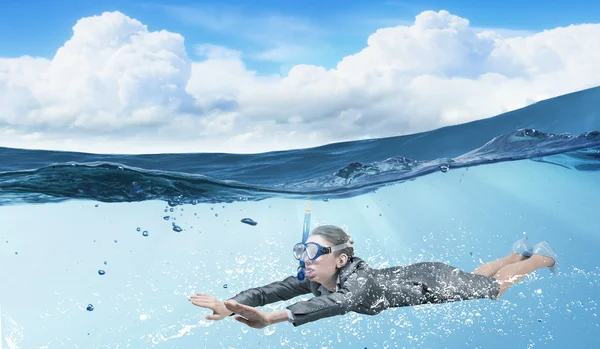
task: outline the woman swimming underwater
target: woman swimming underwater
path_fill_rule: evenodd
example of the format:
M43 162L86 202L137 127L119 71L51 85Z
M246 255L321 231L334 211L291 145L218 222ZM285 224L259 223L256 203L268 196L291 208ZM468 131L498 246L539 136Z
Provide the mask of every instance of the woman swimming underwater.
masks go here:
M498 299L513 285L534 271L546 267L556 273L557 256L545 241L530 248L525 237L513 244L512 253L503 258L482 265L470 273L440 262L426 262L380 269L371 268L364 260L354 256L353 241L341 228L329 224L314 229L305 243L299 243L294 248L294 256L305 263L307 278L301 281L294 275L261 287L246 289L224 303L213 296L199 293L187 298L194 305L212 310L214 314L206 316L206 320L221 320L236 313L235 319L253 328L263 328L275 323L287 321L297 326L324 318L353 312L371 315L376 315L388 308L478 299ZM310 292L316 297L292 304L284 310L265 312L254 307L287 300Z

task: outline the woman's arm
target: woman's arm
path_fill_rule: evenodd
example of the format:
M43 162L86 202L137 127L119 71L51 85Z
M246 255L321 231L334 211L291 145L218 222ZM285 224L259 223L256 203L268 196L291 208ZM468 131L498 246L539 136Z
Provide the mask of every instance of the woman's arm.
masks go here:
M380 298L380 291L373 288L373 280L369 275L356 273L350 275L345 281L341 288L334 293L321 295L307 300L294 303L286 308L291 312L292 324L298 326L314 321L333 316L343 315L351 311L356 311L370 297Z
M331 294L323 295L306 300L297 302L287 307L286 310L289 310L292 314L293 321L291 321L294 326L299 326L314 321L329 317L346 314L348 312L353 310L357 301L354 294L345 290L342 290Z
M300 295L311 293L308 278L301 282L294 276L290 276L281 281L277 281L261 287L251 288L243 291L229 299L241 304L247 305L252 307L261 306L275 302L288 300Z

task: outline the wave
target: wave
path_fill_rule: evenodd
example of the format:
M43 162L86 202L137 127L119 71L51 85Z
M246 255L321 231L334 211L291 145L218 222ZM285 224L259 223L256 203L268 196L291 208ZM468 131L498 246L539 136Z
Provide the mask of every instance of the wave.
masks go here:
M212 154L211 161L194 164L193 171L181 171L190 164L180 164L181 158L190 154L163 154L152 159L145 155L113 156L140 164L162 164L163 169L127 165L123 163L97 160L98 154L77 154L77 161L57 162L31 169L19 169L24 163L31 165L40 156L39 152L20 153L20 161L16 161L15 150L0 149L3 158L13 160L5 163L0 172L0 205L58 202L76 199L103 202L135 202L151 200L165 201L172 205L206 203L229 203L237 201L255 201L277 196L282 197L325 199L352 197L376 190L383 186L410 180L436 172L500 162L528 159L576 170L595 171L600 169L600 132L594 131L578 135L545 133L532 129L522 129L515 132L500 135L478 148L455 157L429 160L416 160L401 156L390 157L384 160L366 163L346 160L360 155L365 141L346 143L344 155L324 166L323 158L305 156L307 152L314 156L314 149L261 154L251 157L241 157L229 154ZM66 154L59 152L43 151L43 159L64 158ZM287 165L295 157L303 161L305 166ZM244 181L227 178L230 173L239 173ZM22 154L34 154L29 159Z

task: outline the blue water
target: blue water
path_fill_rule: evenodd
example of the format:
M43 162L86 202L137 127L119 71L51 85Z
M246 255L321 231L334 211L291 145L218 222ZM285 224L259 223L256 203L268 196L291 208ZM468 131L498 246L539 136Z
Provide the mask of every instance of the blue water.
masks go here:
M248 155L209 154L111 155L0 148L0 285L1 343L6 348L508 348L562 348L574 345L583 348L599 347L600 233L596 217L600 211L600 87L562 96L488 119L414 135L334 144L316 148ZM377 316L349 314L296 327L283 322L258 331L229 319L217 322L203 320L208 311L191 305L185 296L201 291L225 300L248 287L260 286L295 273L297 265L290 248L300 239L306 199L312 199L312 225L338 224L354 236L356 253L376 268L425 261L442 261L469 271L485 262L508 255L512 242L526 235L532 243L547 239L560 256L560 274L554 275L543 269L530 275L497 301L482 300L439 305L391 309ZM281 309L294 300L267 306L263 310ZM243 218L253 219L257 225L243 224Z

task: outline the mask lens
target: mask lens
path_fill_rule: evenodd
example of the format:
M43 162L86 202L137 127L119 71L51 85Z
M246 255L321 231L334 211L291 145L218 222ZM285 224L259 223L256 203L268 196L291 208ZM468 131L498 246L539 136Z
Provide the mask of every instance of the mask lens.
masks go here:
M293 251L294 257L299 260L301 259L305 249L304 245L301 243L299 243L295 245Z
M314 259L316 256L318 252L319 247L315 244L309 243L311 244L307 244L306 249L309 259Z

